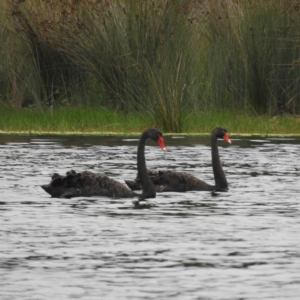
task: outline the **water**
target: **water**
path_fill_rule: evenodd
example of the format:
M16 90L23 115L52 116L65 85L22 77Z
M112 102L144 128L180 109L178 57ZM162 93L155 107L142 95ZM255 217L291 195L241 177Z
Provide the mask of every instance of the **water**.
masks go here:
M135 156L137 139L120 137L66 137L0 136L0 279L0 300L87 299L217 299L223 300L260 299L299 299L300 289L300 213L299 178L300 162L299 158L300 138L284 138L240 137L232 138L232 146L219 141L220 154L230 187L229 192L214 196L207 192L170 193L160 194L152 201L149 209L135 209L132 200L103 198L99 197L66 199L52 199L38 186L49 182L53 172L63 173L71 169L102 172L122 182L127 178L134 179L136 174ZM145 147L148 168L173 168L190 173L213 184L209 142L209 137L166 137L167 155L151 142Z

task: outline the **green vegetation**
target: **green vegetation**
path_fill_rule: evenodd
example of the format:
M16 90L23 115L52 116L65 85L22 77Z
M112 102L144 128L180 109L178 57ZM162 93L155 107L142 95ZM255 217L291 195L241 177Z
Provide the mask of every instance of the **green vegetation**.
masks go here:
M0 114L0 132L35 134L45 134L49 133L54 134L121 134L136 133L138 134L148 127L160 127L150 115L142 115L135 112L129 113L118 112L101 108L75 107L77 108L62 108L52 111L44 111L28 109L14 110L2 107ZM300 131L300 116L282 115L271 117L267 115L260 116L245 114L236 114L229 111L218 112L194 113L184 114L184 121L181 133L197 134L210 133L213 128L217 126L222 126L226 127L230 134L253 134L276 135L283 135L290 134L299 135Z
M83 131L108 130L135 131L153 124L167 132L208 132L216 123L231 128L233 132L300 133L297 116L300 112L300 3L290 0L207 0L203 1L183 0L166 0L162 1L144 0L64 0L7 0L0 3L0 88L1 130L11 130L15 129L57 131ZM14 108L21 111L8 112Z
M7 110L4 112L0 112L0 128L2 132L46 133L53 132L51 133L82 132L88 133L115 132L121 133L132 132L141 132L145 127L153 125L153 120L146 116L142 116L137 113L130 113L126 114L100 108L82 107L70 108L59 108L52 112L49 110L44 111L28 109L14 110Z

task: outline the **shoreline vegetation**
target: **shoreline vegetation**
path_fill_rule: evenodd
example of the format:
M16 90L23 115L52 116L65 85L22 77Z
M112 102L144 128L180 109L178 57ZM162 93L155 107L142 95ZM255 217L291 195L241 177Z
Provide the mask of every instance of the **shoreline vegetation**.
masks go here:
M300 108L300 3L290 0L225 0L165 0L161 1L145 0L128 1L124 0L21 0L6 0L0 2L0 132L54 133L59 132L101 133L116 132L121 133L140 132L146 128L155 126L168 133L209 133L214 126L220 125L237 134L300 134L299 122Z
M28 109L12 110L0 111L0 134L19 134L42 135L55 135L59 134L78 135L138 135L144 130L149 127L159 127L154 118L146 114L118 112L101 108L81 107L62 108L52 111L48 110L44 111ZM165 136L173 134L180 135L203 135L210 134L212 129L217 126L222 126L226 127L230 135L252 135L295 136L300 135L300 116L292 115L280 115L271 117L267 115L252 115L239 113L235 113L230 111L224 111L220 112L210 112L202 113L186 112L184 125L181 132L164 131Z

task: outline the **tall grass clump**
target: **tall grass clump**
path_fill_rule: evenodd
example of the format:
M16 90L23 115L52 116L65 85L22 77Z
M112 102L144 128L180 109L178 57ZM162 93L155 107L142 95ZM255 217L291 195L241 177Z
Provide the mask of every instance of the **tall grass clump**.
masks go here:
M149 1L118 1L100 2L91 8L88 1L80 1L65 13L70 23L59 24L63 33L63 42L51 39L52 43L83 69L93 74L103 86L106 93L108 102L111 106L126 112L137 110L154 116L158 125L168 131L180 131L183 120L182 111L190 105L190 95L196 75L193 71L193 62L189 46L192 37L189 27L189 23L184 20L186 5L190 5L191 1Z
M236 0L220 1L207 0L206 5L207 12L205 16L209 46L207 54L208 62L207 75L211 80L211 86L208 100L218 107L233 107L258 113L264 113L275 114L285 112L295 113L300 111L299 98L300 87L299 82L300 78L299 57L299 5L292 1L280 0L275 2L271 0L241 1Z
M3 31L1 36L5 41L1 52L2 56L1 64L6 73L10 88L5 97L17 108L23 106L34 105L38 107L48 106L52 107L56 104L70 103L75 104L81 104L85 103L89 79L87 74L77 65L72 62L68 56L54 48L48 40L47 33L50 32L52 13L58 22L57 11L54 7L59 5L59 1L26 1L8 0L0 3L3 9L1 18ZM61 32L55 32L57 39L61 38Z
M19 40L13 37L16 32L14 24L10 18L7 18L6 10L6 6L4 2L0 2L0 45L1 43L0 52L0 101L8 101L12 107L18 108L22 106L27 90L26 86L30 78L30 72L28 72L26 80L22 80L21 74L25 69L30 70L31 66L28 56L28 47Z
M56 103L60 103L67 99L69 103L78 95L83 99L91 97L80 93L84 88L88 78L97 82L98 99L105 98L105 105L126 112L134 110L150 114L155 117L157 124L165 130L180 131L183 120L182 111L190 106L191 102L190 94L194 93L196 77L193 66L193 58L191 54L192 32L187 18L190 13L190 8L193 2L189 0L179 2L174 0L168 1L124 1L120 0L110 1L91 1L87 0L75 1L36 1L32 0L18 1L6 1L10 19L18 30L17 37L26 46L33 70L29 73L35 75L36 87L26 84L25 70L18 77L30 89L34 91L41 104L51 106ZM26 71L30 71L28 65Z

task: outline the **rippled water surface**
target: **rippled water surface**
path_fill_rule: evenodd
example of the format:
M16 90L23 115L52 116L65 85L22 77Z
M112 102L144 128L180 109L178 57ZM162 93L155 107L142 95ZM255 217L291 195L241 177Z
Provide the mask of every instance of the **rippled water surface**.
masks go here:
M146 209L136 209L131 200L103 198L99 197L66 199L52 199L38 186L48 183L53 172L64 173L70 169L102 172L122 182L136 177L136 151L137 139L133 137L66 137L0 136L0 279L0 300L28 299L32 300L57 299L216 299L224 300L259 299L300 299L300 198L299 194L300 150L300 138L286 138L238 137L232 138L232 146L219 141L220 154L230 187L229 192L214 196L207 192L167 193L157 195ZM188 172L208 182L213 183L209 142L209 137L165 137L165 142L169 152L165 154L150 141L146 148L147 167L153 169L174 169Z

